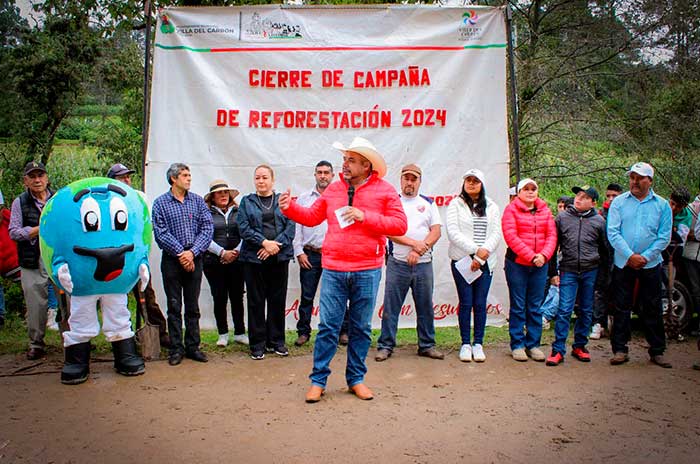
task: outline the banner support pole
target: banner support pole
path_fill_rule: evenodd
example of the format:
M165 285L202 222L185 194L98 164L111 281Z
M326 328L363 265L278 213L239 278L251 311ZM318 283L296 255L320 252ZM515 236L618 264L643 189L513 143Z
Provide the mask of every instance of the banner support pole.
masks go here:
M507 46L508 54L509 70L511 110L511 143L516 181L516 186L520 179L520 156L519 133L519 117L515 62L513 23L513 15L511 7L508 3L505 8L506 18Z
M151 0L144 0L144 11L146 18L144 72L143 97L142 137L141 158L142 190L145 190L145 181L146 155L148 144L149 123L148 118L150 111L150 84L151 32L152 21L151 14Z

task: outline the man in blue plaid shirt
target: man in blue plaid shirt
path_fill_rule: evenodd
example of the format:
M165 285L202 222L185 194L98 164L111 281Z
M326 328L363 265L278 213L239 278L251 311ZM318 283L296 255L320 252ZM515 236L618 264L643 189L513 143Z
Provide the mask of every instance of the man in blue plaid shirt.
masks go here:
M189 191L191 182L191 174L188 166L181 163L173 163L167 171L167 179L172 188L154 201L152 215L155 239L162 251L161 272L167 300L168 316L168 329L171 340L169 364L173 366L180 364L184 356L199 362L207 362L207 357L200 350L199 320L200 316L198 301L202 277L202 257L211 242L213 234L213 226L212 217L202 197ZM184 296L185 339L183 346L182 329L182 308Z

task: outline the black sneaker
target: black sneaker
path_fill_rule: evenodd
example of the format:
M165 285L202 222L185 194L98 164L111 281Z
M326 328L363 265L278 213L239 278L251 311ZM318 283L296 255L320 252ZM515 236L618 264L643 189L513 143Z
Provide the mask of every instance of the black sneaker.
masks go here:
M250 355L251 359L256 360L260 360L264 359L265 355L266 354L262 351L252 351Z
M282 345L277 347L273 350L275 354L285 357L289 355L289 352L286 346L284 345Z

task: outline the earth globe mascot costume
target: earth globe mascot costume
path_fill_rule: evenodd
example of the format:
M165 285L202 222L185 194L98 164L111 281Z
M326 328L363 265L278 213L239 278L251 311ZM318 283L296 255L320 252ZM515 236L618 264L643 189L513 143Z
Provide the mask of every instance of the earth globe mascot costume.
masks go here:
M152 225L146 202L138 192L125 184L108 178L89 178L74 182L58 191L47 203L40 218L40 240L41 256L52 280L71 296L69 330L63 333L65 360L60 379L65 384L78 384L87 380L89 374L90 340L98 334L100 329L96 305L100 302L103 318L103 331L107 340L111 342L114 355L114 367L118 373L129 376L142 374L145 369L144 361L137 353L127 302L128 293L139 280L143 291L149 279L148 256L152 239Z

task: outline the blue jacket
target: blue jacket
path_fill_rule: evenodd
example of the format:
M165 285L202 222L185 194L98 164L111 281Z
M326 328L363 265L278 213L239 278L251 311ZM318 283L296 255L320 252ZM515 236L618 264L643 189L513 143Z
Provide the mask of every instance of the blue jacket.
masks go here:
M615 198L610 206L607 223L608 239L614 250L614 265L622 270L632 254L640 254L647 260L646 269L654 267L662 263L661 253L667 246L671 238L672 222L672 211L667 201L656 194L650 189L648 194L641 202L628 191Z
M239 208L237 219L240 234L243 241L239 258L241 262L261 263L257 256L258 250L262 247L262 243L265 238L263 234L263 221L262 216L263 208L257 195L253 193L242 198ZM278 205L279 194L275 193L273 201L276 235L275 240L281 244L279 253L275 256L278 261L290 261L293 257L293 241L295 234L295 222L283 215Z

